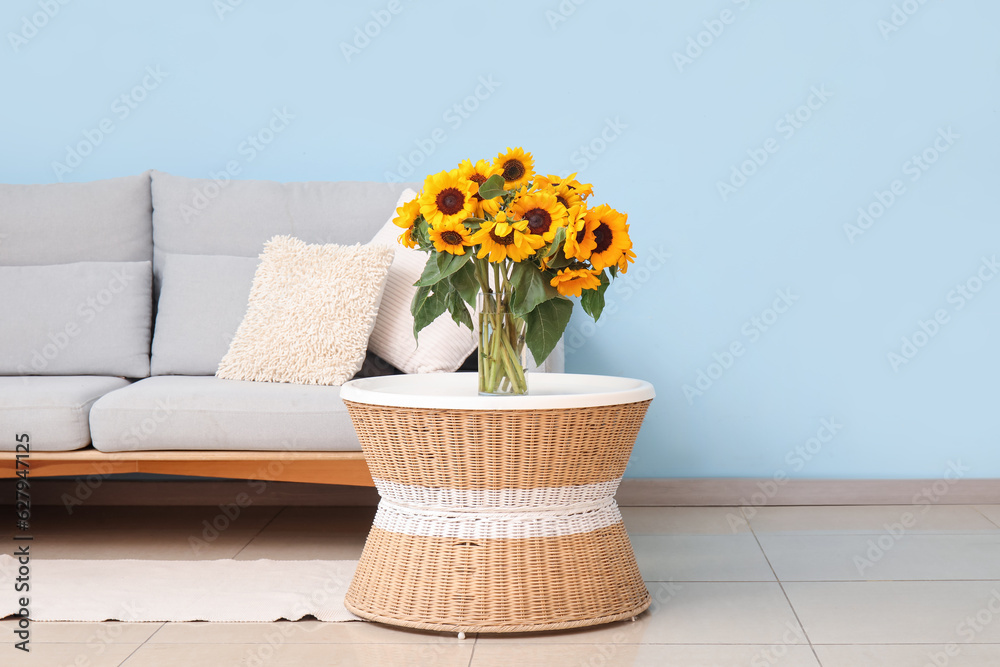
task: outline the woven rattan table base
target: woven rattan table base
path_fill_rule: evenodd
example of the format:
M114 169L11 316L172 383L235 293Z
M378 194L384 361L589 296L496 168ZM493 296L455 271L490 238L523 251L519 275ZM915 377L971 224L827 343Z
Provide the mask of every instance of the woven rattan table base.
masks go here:
M411 628L456 632L515 632L564 629L630 619L645 610L651 603L617 507L613 499L650 401L576 408L528 410L463 410L393 407L345 400L382 500L345 602L348 609L362 618Z
M565 629L628 619L644 611L651 602L636 563L622 522L596 531L557 537L476 540L403 535L373 527L346 599L346 608L362 618L413 628L459 632L513 632Z

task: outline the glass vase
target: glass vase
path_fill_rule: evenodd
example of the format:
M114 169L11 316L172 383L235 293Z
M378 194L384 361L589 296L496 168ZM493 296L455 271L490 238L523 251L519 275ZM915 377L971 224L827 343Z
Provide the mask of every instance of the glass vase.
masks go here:
M526 371L527 367L527 349L525 343L526 322L512 313L505 302L496 293L488 292L479 294L477 306L479 333L478 362L479 395L522 395L527 393Z

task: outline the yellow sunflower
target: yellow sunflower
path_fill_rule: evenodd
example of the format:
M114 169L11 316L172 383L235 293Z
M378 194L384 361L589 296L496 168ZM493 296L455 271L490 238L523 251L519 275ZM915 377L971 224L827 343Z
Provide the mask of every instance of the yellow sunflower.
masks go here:
M534 186L540 188L549 187L555 190L560 201L567 209L574 205L584 202L593 192L592 184L583 184L575 179L576 173L564 178L555 175L535 176Z
M547 244L552 242L558 229L566 224L568 214L566 209L552 192L547 190L542 190L527 193L517 197L510 206L509 211L516 219L526 220L529 233L542 236Z
M454 255L465 255L465 247L474 245L471 241L469 232L461 221L457 221L434 226L429 229L429 235L437 252L447 252Z
M420 204L419 197L412 199L396 209L396 216L393 220L394 224L404 229L411 229L420 213Z
M622 274L627 273L628 265L629 263L633 263L637 255L630 249L627 248L618 262L618 267ZM626 232L627 230L627 224L626 226Z
M467 159L460 163L458 168L460 177L472 181L475 185L476 191L473 197L475 201L475 216L481 218L485 218L486 214L493 215L499 210L500 204L499 198L484 200L478 193L478 188L491 176L501 174L501 169L485 160L479 160L473 165L471 161Z
M479 230L471 236L470 241L474 244L482 244L476 256L482 258L488 255L490 262L501 262L508 258L515 262L519 262L534 253L546 243L542 237L527 232L528 222L524 220L509 220L504 212L500 210L495 220L484 222Z
M476 188L473 182L459 177L458 168L429 176L425 179L423 193L419 198L420 211L431 227L441 226L447 223L460 222L471 216L475 208L475 200L473 196Z
M623 258L627 258L627 251L631 250L632 243L628 233L627 214L621 213L605 204L587 210L584 216L584 236L579 248L584 252L589 252L588 258L594 268L600 270L619 263Z
M412 227L405 230L398 238L398 242L408 248L416 248L418 244L412 237L413 228Z
M520 147L513 148L508 147L506 153L499 153L493 164L500 169L505 182L505 189L516 189L528 183L534 175L534 165L532 155L523 151Z
M551 279L550 284L557 289L560 294L564 296L581 296L584 289L597 289L600 285L600 270L586 269L567 269L560 270L556 276Z
M586 223L585 216L587 209L584 204L578 204L568 208L567 225L567 237L563 249L566 257L584 260L588 259L592 250L596 244L592 234L588 237L585 227Z

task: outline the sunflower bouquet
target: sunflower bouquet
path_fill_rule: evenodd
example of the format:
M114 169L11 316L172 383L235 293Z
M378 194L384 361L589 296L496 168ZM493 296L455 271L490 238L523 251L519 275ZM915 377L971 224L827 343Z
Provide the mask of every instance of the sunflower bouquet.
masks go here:
M418 197L398 208L393 222L404 230L398 239L403 245L430 253L410 308L414 318L414 335L448 310L455 322L476 329L468 306L477 308L479 320L479 392L487 394L524 394L527 390L525 345L538 365L546 359L564 333L574 307L569 297L579 297L582 308L596 321L604 310L604 295L611 281L635 259L626 215L606 205L588 205L594 188L575 179L576 173L565 178L535 174L533 156L519 148L509 148L494 160L463 161L457 168L428 176Z

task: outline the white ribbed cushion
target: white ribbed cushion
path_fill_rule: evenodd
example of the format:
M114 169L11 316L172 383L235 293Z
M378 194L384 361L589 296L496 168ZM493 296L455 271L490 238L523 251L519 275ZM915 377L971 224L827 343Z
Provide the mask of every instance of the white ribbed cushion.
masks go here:
M308 244L291 236L277 236L267 242L255 275L246 314L215 375L225 379L306 384L340 385L353 377L364 362L366 349L393 254L392 247L375 244L349 246Z
M395 248L395 257L389 272L377 319L369 341L369 350L406 373L454 372L477 347L476 337L468 328L455 324L447 312L421 331L417 342L413 335L413 318L410 311L410 305L417 288L412 285L419 279L428 258L427 253L404 247L396 241L402 230L393 223L395 208L390 218L372 240L373 244L387 244ZM413 189L407 189L400 196L397 208L417 196Z

